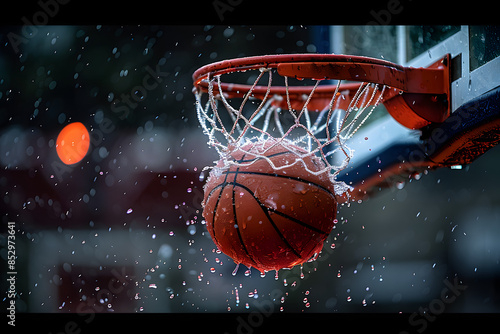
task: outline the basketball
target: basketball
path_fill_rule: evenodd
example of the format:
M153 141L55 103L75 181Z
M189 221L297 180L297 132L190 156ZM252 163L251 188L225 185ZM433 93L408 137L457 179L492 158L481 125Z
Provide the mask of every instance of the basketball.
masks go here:
M309 171L318 172L324 169L325 165L320 158L313 155L303 157L307 152L303 149L287 141L277 142L274 138L263 141L250 142L232 150L213 168L204 187L203 214L207 228L214 242L221 251L232 258L237 263L256 268L261 272L289 268L307 261L321 251L323 243L333 228L337 210L337 201L334 190L334 184L330 179L328 169L316 175Z

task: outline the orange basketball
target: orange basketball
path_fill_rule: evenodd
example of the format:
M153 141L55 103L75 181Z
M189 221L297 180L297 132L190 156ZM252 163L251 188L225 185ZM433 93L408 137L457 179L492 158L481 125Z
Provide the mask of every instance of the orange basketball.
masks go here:
M290 164L299 159L299 156L272 138L264 142L248 143L237 149L233 150L227 160L232 160L240 164L226 168L222 159L211 172L204 188L203 213L209 233L218 248L236 262L255 268L262 272L292 267L307 261L322 249L323 243L334 226L337 209L337 202L334 190L334 185L329 178L329 170L315 176L306 170L304 164L312 171L316 172L326 167L319 157L308 156L290 166L275 170L265 158L257 157L251 153L263 154L278 168ZM302 154L306 153L302 148L286 143L292 150Z

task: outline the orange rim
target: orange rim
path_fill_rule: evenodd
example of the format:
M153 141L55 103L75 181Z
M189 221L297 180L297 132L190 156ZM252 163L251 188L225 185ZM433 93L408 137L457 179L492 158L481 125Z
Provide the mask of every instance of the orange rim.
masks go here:
M391 87L381 101L387 104L388 110L395 119L406 127L415 129L420 128L434 122L442 122L450 115L450 85L449 54L428 68L418 68L404 67L391 62L368 57L326 54L286 54L284 55L268 55L239 58L221 61L206 65L193 72L194 90L204 93L208 92L209 83L212 79L223 74L263 69L276 69L279 75L301 79L330 80L345 80L359 82L340 85L339 91L349 91L349 94L354 94L363 82L374 83ZM283 96L288 95L293 104L298 105L304 95L311 92L312 86L265 86L220 82L220 85L212 82L215 89L221 90L226 98L243 97L251 90L252 97L262 99L266 94L279 95ZM337 87L336 85L322 85L317 87L311 102L320 107L330 100ZM398 93L405 93L424 97L419 99L413 99L411 103L400 97ZM413 100L418 100L417 104Z

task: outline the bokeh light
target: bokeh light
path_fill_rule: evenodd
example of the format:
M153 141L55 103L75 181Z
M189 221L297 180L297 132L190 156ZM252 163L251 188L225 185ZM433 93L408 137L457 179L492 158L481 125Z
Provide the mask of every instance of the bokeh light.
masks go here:
M62 129L57 138L56 145L57 153L62 162L68 165L75 164L81 161L87 153L90 145L90 139L89 134L85 126L80 122L75 122L69 124Z

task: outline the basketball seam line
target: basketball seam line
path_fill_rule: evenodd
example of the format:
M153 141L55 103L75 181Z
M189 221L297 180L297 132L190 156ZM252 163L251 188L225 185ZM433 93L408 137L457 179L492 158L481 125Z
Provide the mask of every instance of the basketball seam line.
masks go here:
M242 238L241 232L239 227L236 210L235 195L235 190L236 180L238 173L239 168L238 168L235 173L233 185L232 190L232 200L233 214L235 225L238 227L236 228L239 239L240 242L243 248L243 249L248 257L254 264L258 264L250 254ZM221 192L223 191L222 189Z
M268 210L276 214L293 221L298 224L309 229L321 234L328 235L329 233L323 231L300 220L281 212L271 208L267 207L266 207Z
M214 212L212 224L213 234L214 240L218 246L219 243L216 237L215 224L217 210L219 202L219 201L226 186L232 184L231 182L227 182L227 176L225 180L225 181L212 189L212 190L207 197L207 203L210 198L215 190L219 188L221 188L221 190L218 196L215 207L214 208ZM242 245L249 258L254 264L258 264L251 255L247 252L246 247L243 243L242 244ZM240 236L240 242L243 242L242 241Z
M242 159L233 159L238 163L243 163L255 161L263 159L262 157L257 157L252 159L244 160L244 156L243 155ZM284 154L293 153L293 152L288 151L285 151L276 153L264 157L270 158Z
M262 203L257 199L253 195L250 189L239 183L236 183L235 186L239 186L243 188L248 192L252 194L253 198L257 200L259 205L263 207L272 212L291 220L299 224L300 225L317 232L325 235L329 234L329 232L325 232L310 225L306 223L284 213L274 209L268 207ZM234 183L232 182L224 182L214 187L209 194L207 198L207 202L211 196L214 191L221 187L224 187L229 184L230 185ZM217 207L217 204L214 210L214 220L215 218L215 211ZM220 197L223 190L222 188L220 195L219 193L219 197ZM215 236L215 232L214 230L214 234Z
M331 195L336 200L336 195L326 188L314 182L308 181L303 179L299 177L294 177L272 173L254 172L242 171L238 171L239 173L244 174L248 174L268 176L278 177L285 178L301 182L310 184L318 188L323 190ZM239 159L233 159L238 163L242 163L260 160L264 158L258 157L252 159L244 160L246 153ZM285 154L292 153L289 151L278 152L264 157L270 158ZM222 174L236 173L233 171L227 171Z
M296 177L283 175L272 173L257 172L247 171L241 171L238 173L243 174L254 175L267 176L284 178L309 184L314 186L326 192L330 195L335 199L336 199L335 194L333 193L328 189L314 182L308 181L299 177ZM226 175L236 173L233 171L226 171L222 173Z
M223 182L214 187L210 192L207 197L207 204L210 198L217 189L221 188L220 192L218 195L216 203L214 207L214 213L213 218L212 225L214 240L218 245L219 243L216 237L215 222L217 214L218 205L223 193L223 192L227 185L231 185L233 184L233 203L234 201L234 185L232 182L227 182L227 179L229 175L226 174L226 175ZM245 244L244 245L238 226L238 235L240 239L240 243L242 244L244 250L248 256L251 261L256 265L258 265L258 262L249 254ZM237 224L237 219L235 216L235 221ZM235 212L234 208L233 206L233 211L235 215Z
M224 182L221 184L222 188L219 194L216 202L214 208L214 212L212 224L213 234L215 240L214 240L218 245L218 242L215 233L216 233L215 226L216 213L217 211L218 205L224 189L227 184L227 179L229 175L226 175L224 179ZM207 198L207 203L210 198L213 192L217 187L213 189L212 190Z
M296 251L292 245L288 242L274 222L272 218L269 213L269 208L262 203L260 201L257 197L254 196L252 191L244 185L237 182L236 183L235 181L233 186L237 186L240 187L245 190L250 194L252 195L252 196L259 205L263 211L269 221L282 240L288 248L290 248L293 253L300 259L302 259L301 255Z

